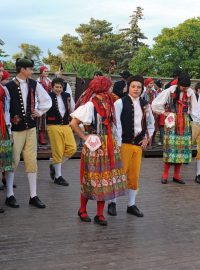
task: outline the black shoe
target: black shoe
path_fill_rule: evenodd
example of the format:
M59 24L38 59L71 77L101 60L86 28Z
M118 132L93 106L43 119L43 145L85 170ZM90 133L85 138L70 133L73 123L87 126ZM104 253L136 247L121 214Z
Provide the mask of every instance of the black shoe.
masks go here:
M100 225L103 226L107 226L107 224L108 224L103 215L99 216L96 216L94 217L94 221L95 223Z
M6 199L5 204L10 207L15 208L19 208L19 204L17 203L16 199L13 195L7 198Z
M179 179L173 177L173 182L180 184L185 184L185 182L183 180Z
M3 208L0 208L0 213L4 213L5 212Z
M34 196L36 197L30 198L29 203L29 204L38 208L46 208L46 205L42 203L38 197L39 196Z
M144 215L138 208L136 205L131 205L133 206L127 207L127 213L134 215L138 217L143 217Z
M161 178L161 183L163 184L167 184L168 183L168 179Z
M6 179L4 178L2 178L2 182L4 186L5 188L6 186ZM14 183L13 186L13 188L16 188L17 187Z
M91 218L88 216L86 211L84 212L80 212L80 209L78 212L79 218L80 216L81 221L86 222L91 222ZM83 216L82 217L83 214L87 214Z
M69 183L61 176L57 178L55 178L54 183L58 185L69 186Z
M116 205L116 203L114 202L112 202L108 204L108 214L112 216L117 216Z
M197 175L195 178L195 182L199 184L200 184L200 175Z
M54 164L50 164L49 166L50 172L50 176L53 181L55 178L55 169L53 165Z

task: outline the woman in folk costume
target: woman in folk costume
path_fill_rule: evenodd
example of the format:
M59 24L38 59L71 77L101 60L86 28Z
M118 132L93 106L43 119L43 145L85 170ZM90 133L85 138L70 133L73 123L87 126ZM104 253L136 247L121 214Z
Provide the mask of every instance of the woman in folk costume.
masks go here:
M49 77L48 79L48 72L49 72L47 67L43 66L41 67L40 68L40 76L37 80L49 94L50 90L51 92L51 81ZM39 118L38 119L37 128L38 130L39 142L41 145L45 145L47 144L45 140L46 122L46 114Z
M89 134L97 134L101 142L101 146L93 152L85 144L82 151L81 158L80 174L81 194L81 205L78 213L82 221L90 222L91 220L87 213L86 206L89 199L97 201L97 212L94 220L97 224L104 225L108 225L103 214L104 206L106 200L110 200L125 194L127 186L125 175L123 173L119 147L118 147L116 142L112 133L112 127L116 124L114 107L112 94L108 92L112 84L111 80L108 77L100 76L95 78L90 82L89 87L81 96L77 102L75 111L71 114L72 120L70 124L72 128L78 135L80 137L87 142L92 136ZM82 122L88 135L87 135L80 129L79 124Z
M11 132L11 128L9 114L9 107L7 99L6 93L2 85L0 83L0 167L1 171L5 171L7 173L12 170L12 147ZM0 62L0 81L1 81L3 74L3 66ZM3 213L4 211L1 207L0 209L0 213Z
M170 87L158 95L154 100L152 104L152 108L154 112L160 114L164 113L165 117L166 117L165 122L163 148L164 170L161 181L163 184L167 184L168 180L168 173L171 165L174 164L174 169L173 182L181 184L185 184L185 182L181 179L180 174L181 166L183 163L187 163L191 162L192 157L191 140L191 129L190 124L189 113L192 114L197 111L197 101L194 92L190 87L191 83L190 79L188 75L182 72L178 79L178 84Z

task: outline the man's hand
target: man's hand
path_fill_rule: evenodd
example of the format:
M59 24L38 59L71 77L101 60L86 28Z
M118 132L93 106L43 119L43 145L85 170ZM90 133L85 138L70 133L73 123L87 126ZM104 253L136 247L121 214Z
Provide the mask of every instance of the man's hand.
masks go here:
M142 150L145 150L147 146L149 141L147 140L149 139L144 138L146 139L141 140L139 143L140 146L141 144Z
M33 118L40 117L40 114L35 110L34 110L31 115L32 115Z

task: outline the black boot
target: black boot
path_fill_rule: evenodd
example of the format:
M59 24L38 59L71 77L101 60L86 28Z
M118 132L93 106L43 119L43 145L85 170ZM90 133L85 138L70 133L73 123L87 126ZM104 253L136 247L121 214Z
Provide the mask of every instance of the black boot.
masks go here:
M17 203L16 199L13 195L7 198L6 199L5 204L10 207L15 208L19 208L19 204Z
M127 213L134 215L138 217L143 217L144 215L138 208L136 205L131 205L133 206L127 207Z
M108 204L108 214L112 216L117 216L116 205L116 203L114 202L112 202Z
M195 182L199 184L200 184L200 175L197 175L195 178Z
M29 204L38 208L46 208L46 205L43 203L41 201L38 196L34 196L36 197L30 198L29 203Z

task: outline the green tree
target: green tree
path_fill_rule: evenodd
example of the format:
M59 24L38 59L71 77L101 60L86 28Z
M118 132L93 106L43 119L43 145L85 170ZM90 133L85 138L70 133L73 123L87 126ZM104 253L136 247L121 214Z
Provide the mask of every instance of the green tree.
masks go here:
M43 62L46 64L50 65L50 70L56 72L54 71L58 71L61 64L63 60L61 56L62 55L55 55L50 52L50 50L48 50L48 56L43 58Z
M130 17L131 19L129 23L130 27L122 29L120 31L122 35L121 39L122 41L121 50L121 54L122 58L120 64L122 68L128 68L128 66L130 59L132 59L135 54L136 56L136 54L140 47L145 45L143 41L141 41L148 38L142 33L140 28L139 25L139 21L144 18L143 17L143 12L142 14L143 9L141 7L137 7L136 9Z
M30 59L34 60L36 68L40 66L42 63L40 57L42 53L41 49L37 46L26 43L21 43L19 47L21 50L20 52L13 55L12 58L15 59L23 57L26 57Z
M156 72L154 68L154 61L153 57L151 53L151 49L146 45L142 45L135 55L131 60L129 63L129 69L132 74L138 74L152 76L156 75Z
M172 28L164 28L160 34L155 39L155 44L152 49L152 54L155 60L154 67L158 74L162 76L171 76L173 70L178 66L187 71L194 77L198 78L200 75L200 21L200 17L189 19L180 24L176 27Z

